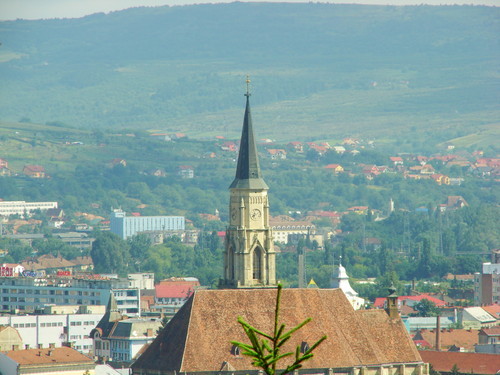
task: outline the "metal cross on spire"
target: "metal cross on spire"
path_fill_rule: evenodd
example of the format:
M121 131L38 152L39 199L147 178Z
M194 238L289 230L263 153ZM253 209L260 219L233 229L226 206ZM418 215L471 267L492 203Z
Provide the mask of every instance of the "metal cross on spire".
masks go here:
M249 78L249 75L246 75L246 92L245 96L248 97L251 95L250 92L250 84L251 82Z

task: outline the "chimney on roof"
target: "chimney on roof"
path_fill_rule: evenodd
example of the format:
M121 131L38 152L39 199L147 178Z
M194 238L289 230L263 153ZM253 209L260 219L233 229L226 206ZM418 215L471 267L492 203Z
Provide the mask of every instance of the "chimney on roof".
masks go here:
M25 347L26 350L29 350L30 349L30 345L28 344L26 344Z
M19 350L19 345L12 345L12 350L15 351Z
M440 342L441 336L440 321L440 317L439 314L436 318L436 330L435 345L435 349L436 351L440 351Z
M153 330L152 328L148 328L146 332L146 336L148 337L152 337L153 335Z
M50 349L54 349L55 347L55 343L49 343L49 347Z
M396 318L400 318L399 312L398 309L398 298L394 284L391 284L390 288L388 290L390 294L388 295L387 300L387 305L386 312L389 316L389 317L394 319Z
M38 349L43 349L43 345L44 344L40 343L36 346L38 346Z

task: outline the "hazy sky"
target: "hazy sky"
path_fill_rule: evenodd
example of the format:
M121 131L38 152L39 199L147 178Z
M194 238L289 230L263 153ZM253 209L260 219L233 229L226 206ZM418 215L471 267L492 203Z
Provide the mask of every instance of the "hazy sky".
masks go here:
M19 18L26 19L59 18L78 18L92 13L116 11L132 7L147 6L174 5L180 5L206 3L225 3L235 1L233 0L0 0L0 20L10 20ZM417 5L421 4L438 5L465 4L480 5L500 6L500 0L332 0L328 1L322 0L313 0L313 2L338 3L347 3L393 5ZM309 2L302 0L276 0L272 2Z

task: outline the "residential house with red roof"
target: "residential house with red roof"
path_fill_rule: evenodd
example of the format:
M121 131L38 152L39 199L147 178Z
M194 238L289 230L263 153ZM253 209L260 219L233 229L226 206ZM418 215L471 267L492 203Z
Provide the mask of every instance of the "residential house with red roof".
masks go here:
M432 344L432 346L435 350L436 340L436 335L438 334L438 339L439 350L447 351L451 349L468 352L474 352L475 348L479 341L478 330L470 329L459 329L441 328L438 333L438 329L421 329L414 335L413 340L424 340Z
M60 347L56 348L36 349L12 350L0 354L0 367L2 375L34 374L69 375L80 375L85 373L93 375L95 370L95 364L94 360L69 347Z
M496 375L500 370L500 356L491 354L475 353L446 352L442 351L434 351L420 350L419 352L423 360L424 361L432 365L433 369L444 375L452 374L454 367L458 368L460 373L490 375Z
M158 311L167 315L168 316L173 316L184 304L193 293L195 289L199 288L200 284L198 279L190 277L186 278L176 278L172 277L161 281L155 285L155 297L153 309L154 311Z
M443 174L433 174L429 177L433 180L439 185L450 185L450 178L447 176Z
M434 167L430 164L426 164L421 167L420 172L422 174L431 175L435 173L435 171Z
M39 165L25 165L23 169L23 174L29 177L34 178L45 178L47 177L46 172L44 167Z
M235 141L226 141L220 147L222 151L232 152L236 152L238 151L238 147Z
M304 151L304 146L302 142L294 141L289 143L288 144L289 149L290 149L298 153L303 153Z
M420 302L424 299L426 299L434 303L438 307L445 307L447 302L434 297L427 294L423 294L415 296L398 296L398 305L407 305L411 307ZM386 298L380 297L375 299L374 308L386 308L385 303L386 305Z
M286 150L282 149L266 149L267 153L270 157L270 158L275 160L278 159L282 160L286 159L287 155Z
M478 334L479 338L479 344L500 344L500 326L495 326L497 327L485 328L481 329Z
M324 167L324 168L329 170L336 174L340 173L344 171L344 168L339 164L329 164Z
M392 156L394 157L390 157L390 161L392 162L393 166L402 165L404 164L402 157L396 157Z

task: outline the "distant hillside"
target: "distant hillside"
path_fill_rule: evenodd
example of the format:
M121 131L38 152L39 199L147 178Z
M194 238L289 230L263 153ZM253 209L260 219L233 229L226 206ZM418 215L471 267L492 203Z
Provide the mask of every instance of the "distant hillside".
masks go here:
M405 7L315 4L233 3L176 7L141 8L68 20L21 21L0 22L0 77L2 81L0 108L0 120L63 124L79 128L104 128L108 127L179 130L200 136L218 134L234 136L240 131L245 75L250 73L252 82L254 117L259 136L283 139L318 137L327 138L366 133L383 137L402 136L416 130L440 131L443 135L439 141L466 136L471 130L489 126L499 119L500 8L474 6L427 6Z

